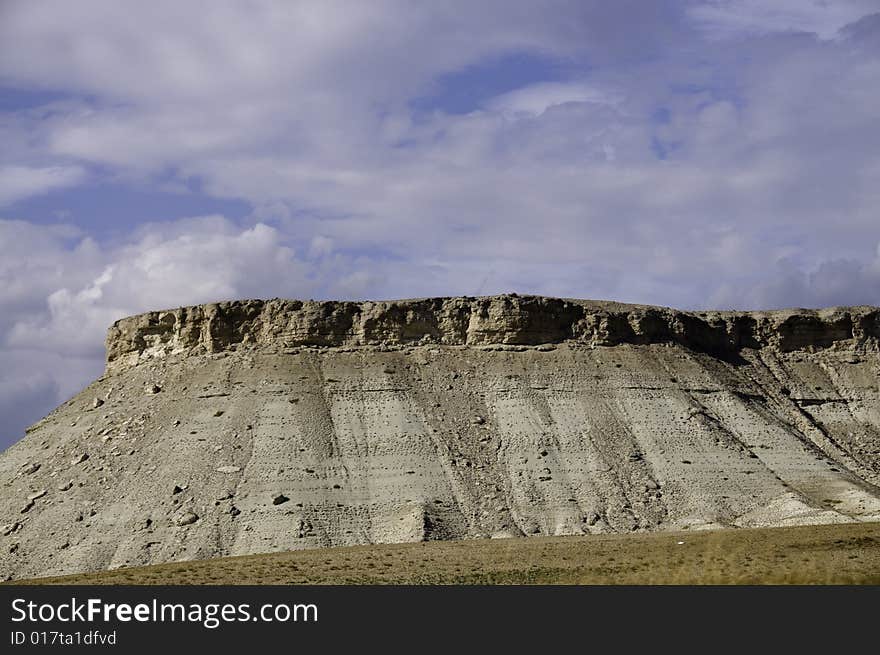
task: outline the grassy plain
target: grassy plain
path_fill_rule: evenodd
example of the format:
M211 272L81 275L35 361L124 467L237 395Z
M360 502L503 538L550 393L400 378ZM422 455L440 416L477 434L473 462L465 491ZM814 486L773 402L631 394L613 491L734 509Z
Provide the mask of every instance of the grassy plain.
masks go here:
M750 529L554 537L389 544L294 551L183 562L26 581L37 584L529 584L880 584L880 523L846 524Z

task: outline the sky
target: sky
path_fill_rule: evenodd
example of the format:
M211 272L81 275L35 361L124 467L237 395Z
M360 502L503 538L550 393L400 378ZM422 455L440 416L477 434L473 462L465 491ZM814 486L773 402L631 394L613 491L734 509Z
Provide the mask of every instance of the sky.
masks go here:
M515 292L698 308L757 309L880 303L880 0L644 0L278 1L0 1L0 449L21 438L23 430L102 373L106 327L132 313L235 298L383 299Z

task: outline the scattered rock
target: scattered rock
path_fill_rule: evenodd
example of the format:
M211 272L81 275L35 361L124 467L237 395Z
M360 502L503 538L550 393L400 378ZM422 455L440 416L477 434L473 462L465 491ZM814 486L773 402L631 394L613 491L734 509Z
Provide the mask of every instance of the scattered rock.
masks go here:
M182 487L178 485L174 485L173 489L172 490L172 495L176 495L183 492L187 487L187 484Z
M100 398L96 397L93 399L92 406L95 410L96 409L100 407L105 404L104 403L105 401Z
M299 519L297 523L297 527L296 529L298 538L303 538L307 536L312 536L314 528L309 520L303 519Z
M223 415L225 413L224 410L219 410L215 411L213 416L215 417L219 417Z
M194 523L199 520L199 516L194 512L188 511L179 515L174 519L174 523L178 526L183 526L190 525Z
M241 471L241 467L232 465L225 465L227 466L222 466L214 470L220 473L229 474L236 473Z
M29 463L24 466L23 471L24 474L29 475L35 473L40 469L41 465L38 463Z
M30 509L34 507L35 503L33 500L28 500L26 504L24 505L20 511L21 514L27 513Z
M71 464L76 465L87 461L90 457L88 453L82 453L71 460Z
M47 490L44 489L37 492L33 493L28 496L28 500L33 501L38 499L41 498L47 494Z
M481 416L477 416L473 419L472 423L475 425L482 425L486 423L486 419Z
M162 391L162 387L157 384L151 384L146 387L145 392L147 394L157 394Z
M285 503L289 501L288 497L282 494L278 494L272 498L272 505L279 505Z
M8 536L14 533L20 529L22 525L20 522L16 521L15 522L5 525L0 528L0 531L4 537Z
M234 517L239 515L241 513L239 509L233 505L231 505L227 513Z

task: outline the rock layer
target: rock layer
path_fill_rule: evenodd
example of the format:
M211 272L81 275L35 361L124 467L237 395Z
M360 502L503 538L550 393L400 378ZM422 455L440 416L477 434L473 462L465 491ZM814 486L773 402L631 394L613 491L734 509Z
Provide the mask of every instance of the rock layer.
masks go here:
M590 301L511 295L479 298L444 298L378 302L351 302L280 300L251 300L220 303L146 313L116 322L107 333L108 370L122 370L143 360L173 354L200 354L232 350L242 345L276 350L301 346L345 347L379 345L420 345L555 344L565 342L602 346L673 342L701 352L725 355L747 348L772 347L782 351L829 347L845 341L850 348L876 350L880 331L880 309L873 307L834 308L823 310L787 310L764 312L686 312L665 308Z
M877 307L745 313L697 312L576 300L505 296L366 303L242 301L156 312L121 320L109 329L107 374L27 431L25 438L0 455L0 575L15 578L235 554L379 542L823 523L880 519L880 411Z

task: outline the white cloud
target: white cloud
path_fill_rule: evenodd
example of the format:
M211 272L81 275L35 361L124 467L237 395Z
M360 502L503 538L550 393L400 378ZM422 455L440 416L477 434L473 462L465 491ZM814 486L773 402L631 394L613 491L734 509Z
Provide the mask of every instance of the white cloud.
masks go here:
M816 308L845 305L878 305L877 290L880 286L880 245L878 245L876 258L867 262L844 259L823 261L814 269L805 271L783 258L777 264L775 274L744 291L727 284L717 290L712 303L719 306L762 308L793 307L809 307Z
M723 281L745 268L755 277L772 274L783 255L804 270L835 259L866 260L865 243L876 243L877 132L876 106L880 64L875 52L853 52L847 39L792 41L777 32L808 27L825 35L867 12L866 6L777 2L772 10L751 2L728 2L689 6L689 17L705 26L762 25L768 37L748 40L748 55L707 43L655 5L564 2L537 8L531 3L411 5L386 1L365 9L346 3L256 3L244 10L238 3L214 3L207 14L176 2L147 10L110 4L12 4L0 33L0 72L9 79L92 94L91 99L38 118L46 155L109 166L117 175L143 175L171 169L182 179L197 179L208 194L249 199L261 221L276 225L310 257L310 275L320 277L327 243L347 257L345 275L357 283L335 287L378 295L463 290L471 280L460 270L492 270L496 285L693 306L705 304ZM467 115L417 114L406 104L442 75L509 52L528 52L595 64L576 81L535 83L498 95ZM132 256L145 285L137 294L154 305L175 292L163 282L179 264L172 256L161 264ZM665 34L679 46L640 61L632 53L607 65L625 43L654 47L650 34ZM201 295L240 293L241 289L222 277L194 282ZM56 313L88 304L81 286L55 297ZM669 120L655 125L649 117L662 106ZM737 248L730 247L730 230L736 230Z
M354 98L365 95L380 99L408 93L438 73L455 71L485 55L514 50L539 50L546 53L569 54L581 48L584 35L602 39L602 19L611 14L602 2L556 0L540 3L488 0L476 6L466 0L419 4L390 0L362 3L334 0L316 2L216 1L209 5L155 0L148 5L100 0L81 0L75 8L63 0L39 3L7 2L0 30L0 74L12 80L110 95L118 100L157 105L175 101L201 103L208 98L238 99L237 108L259 105L282 95L297 101L293 109L309 105L318 108L344 88Z
M98 248L86 239L72 250L52 249L51 254L58 274L52 287L41 279L26 296L44 293L44 307L29 307L18 313L7 332L5 346L12 349L38 350L89 357L103 357L103 334L112 322L124 316L148 310L235 298L307 293L312 287L303 264L285 244L276 229L261 223L242 229L222 217L214 216L142 226L133 241L107 249ZM18 254L7 254L7 265L11 270L31 256L23 251ZM77 257L76 252L88 249L86 257ZM27 280L9 273L21 285Z
M93 274L92 267L98 252L97 244L74 226L62 224L37 225L22 221L0 220L0 317L0 334L6 331L17 317L44 308L47 296L64 285L85 285Z
M586 83L541 83L532 85L499 95L492 99L488 106L490 110L519 115L525 115L538 116L550 108L567 103L586 103L613 104L620 100Z
M59 166L37 167L8 165L0 167L0 206L4 206L26 197L43 193L60 188L73 186L82 182L86 176L83 168L76 166Z
M690 17L715 37L722 38L782 32L801 32L814 34L823 39L835 38L841 28L878 9L877 4L871 0L771 0L713 0L705 3L693 4L688 10Z

